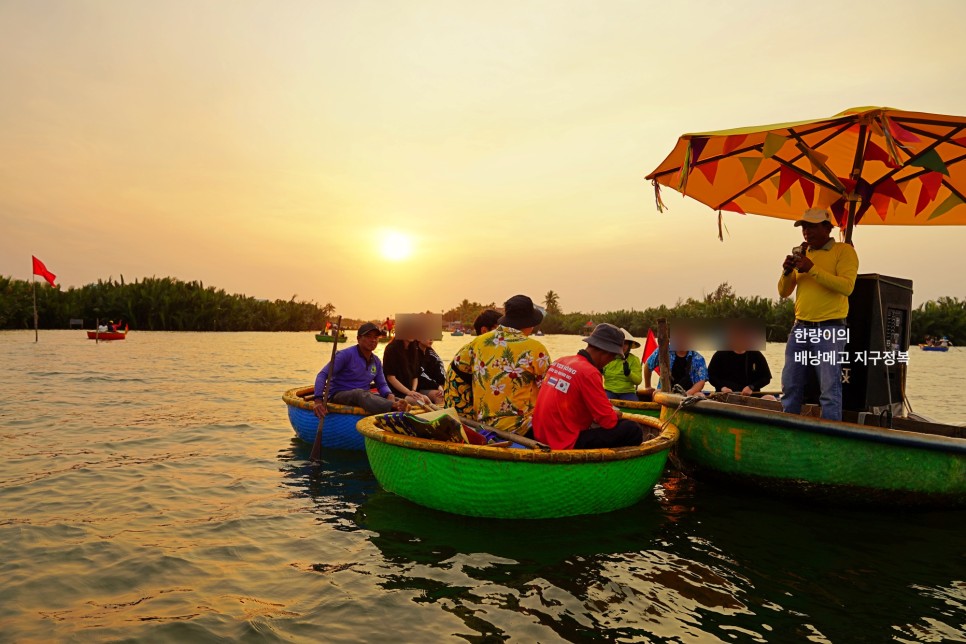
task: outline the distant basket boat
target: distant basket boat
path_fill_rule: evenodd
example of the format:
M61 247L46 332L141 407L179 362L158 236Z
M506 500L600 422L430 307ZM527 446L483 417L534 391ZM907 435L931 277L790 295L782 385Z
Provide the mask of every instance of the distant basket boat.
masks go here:
M701 400L682 407L682 396L657 392L654 399L665 406L661 417L671 416L682 432L677 452L686 468L696 474L794 497L806 497L828 502L885 506L957 507L966 505L966 428L909 418L893 418L893 429L878 426L873 415L864 416L865 424L829 420L783 412L778 401L762 401L730 393L721 400ZM855 412L845 412L846 420L859 421Z
M337 340L339 343L343 343L347 341L347 336L343 334L337 337L333 336L322 333L319 333L314 336L318 342L326 342L331 343Z
M458 329L453 331L450 335L454 337L460 337L465 335L464 331L460 329Z
M456 514L492 518L535 519L606 513L633 505L651 493L664 468L669 450L678 438L677 428L669 423L662 431L659 420L640 416L634 418L652 431L652 437L639 446L611 449L542 451L453 443L407 436L385 431L376 426L376 416L363 418L356 427L365 440L367 455L375 476L383 488L420 505Z
M323 426L322 447L328 449L363 450L365 446L363 438L355 429L356 423L367 415L366 411L360 408L328 403L328 411ZM314 442L319 422L314 413L314 387L292 388L281 396L287 407L289 420L298 438L310 444Z
M930 345L922 344L918 346L920 346L921 350L926 351L933 351L944 352L948 351L949 347L940 345Z

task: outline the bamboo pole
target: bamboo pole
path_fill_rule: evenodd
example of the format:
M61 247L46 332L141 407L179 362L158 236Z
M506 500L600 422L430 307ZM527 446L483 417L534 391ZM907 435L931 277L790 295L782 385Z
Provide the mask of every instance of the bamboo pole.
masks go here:
M659 318L657 322L658 326L658 353L660 373L660 387L663 392L670 393L671 382L670 377L669 334L668 324L666 318Z
M36 295L36 275L32 275L33 308L35 328L35 343L39 342L39 330L38 332L39 324L38 313Z

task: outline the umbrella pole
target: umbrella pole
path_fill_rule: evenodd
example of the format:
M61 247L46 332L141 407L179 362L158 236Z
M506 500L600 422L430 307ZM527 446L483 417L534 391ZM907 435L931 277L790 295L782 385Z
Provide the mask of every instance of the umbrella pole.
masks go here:
M845 243L852 245L852 234L854 225L854 221L857 208L857 200L849 200L849 207L846 224L845 235Z

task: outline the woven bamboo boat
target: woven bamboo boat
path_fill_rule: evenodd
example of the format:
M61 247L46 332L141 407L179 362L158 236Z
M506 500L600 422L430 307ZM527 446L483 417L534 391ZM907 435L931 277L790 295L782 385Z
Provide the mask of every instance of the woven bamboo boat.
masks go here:
M367 455L376 478L383 488L420 505L456 514L489 518L535 519L606 513L632 505L650 494L662 472L670 449L677 439L677 428L669 423L662 431L658 419L635 415L635 420L650 429L651 436L641 446L613 449L540 451L460 444L406 436L384 431L376 426L374 417L363 418L356 427L365 440Z
M808 498L826 502L883 506L932 507L956 507L966 505L966 428L909 418L893 418L893 429L878 426L878 416L845 411L843 422L820 419L818 406L806 405L802 415L784 414L778 401L767 401L731 394L681 407L681 395L657 393L654 399L665 407L661 414L679 426L681 434L678 453L686 469L701 477L717 478L787 496Z
M323 426L322 447L326 449L361 450L365 448L364 441L355 428L358 421L367 416L367 412L360 408L328 403L328 411ZM282 399L286 403L290 422L298 438L310 444L314 442L318 426L319 420L314 413L314 387L293 388L282 394Z

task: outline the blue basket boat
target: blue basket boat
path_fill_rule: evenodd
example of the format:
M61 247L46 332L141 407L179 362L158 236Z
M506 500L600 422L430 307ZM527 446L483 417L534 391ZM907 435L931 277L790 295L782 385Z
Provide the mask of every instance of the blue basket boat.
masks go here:
M328 410L323 427L322 448L327 449L355 450L362 451L366 448L363 436L356 431L356 423L368 414L361 408L328 403ZM298 438L310 444L314 443L319 421L313 412L314 387L292 388L281 396L287 407L289 419Z

